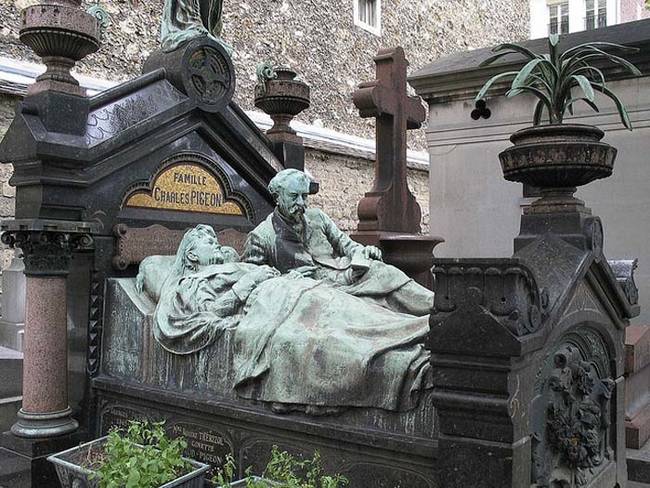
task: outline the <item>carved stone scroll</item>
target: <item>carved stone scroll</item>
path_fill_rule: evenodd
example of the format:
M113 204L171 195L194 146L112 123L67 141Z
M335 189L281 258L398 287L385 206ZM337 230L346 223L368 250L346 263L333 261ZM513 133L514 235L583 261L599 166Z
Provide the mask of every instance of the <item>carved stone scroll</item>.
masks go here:
M434 290L435 294L434 310L432 316L437 317L456 311L474 303L484 308L487 312L515 335L519 337L536 332L542 323L548 304L548 296L545 290L539 290L534 276L530 269L517 259L435 259L432 271L435 278Z

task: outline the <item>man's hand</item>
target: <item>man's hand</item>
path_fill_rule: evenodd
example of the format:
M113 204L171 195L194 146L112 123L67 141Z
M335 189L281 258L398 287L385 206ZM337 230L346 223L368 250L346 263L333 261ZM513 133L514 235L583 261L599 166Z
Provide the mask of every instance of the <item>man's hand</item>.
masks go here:
M292 278L313 278L314 275L318 267L309 265L305 265L294 269L288 272L288 276Z
M363 254L366 259L372 259L380 261L383 259L382 252L378 247L372 246L365 246L363 250Z
M251 273L251 277L255 284L258 284L267 280L280 276L280 272L278 270L267 265L262 265L258 269Z

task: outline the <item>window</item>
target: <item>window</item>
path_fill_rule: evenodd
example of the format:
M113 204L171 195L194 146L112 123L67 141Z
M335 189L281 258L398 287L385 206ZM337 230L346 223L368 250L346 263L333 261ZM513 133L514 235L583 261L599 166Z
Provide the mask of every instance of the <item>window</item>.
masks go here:
M548 6L549 10L549 34L567 34L569 31L569 1L564 1L559 3L555 3Z
M381 35L381 0L353 0L354 10L354 24L377 35Z
M593 29L607 26L607 0L586 0L585 30L591 30Z

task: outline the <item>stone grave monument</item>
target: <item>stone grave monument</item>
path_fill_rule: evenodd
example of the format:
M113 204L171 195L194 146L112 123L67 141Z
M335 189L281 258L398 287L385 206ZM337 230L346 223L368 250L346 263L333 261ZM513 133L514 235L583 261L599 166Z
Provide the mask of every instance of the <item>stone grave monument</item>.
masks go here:
M0 485L56 487L46 455L136 419L165 420L168 432L188 439L188 455L218 467L229 452L235 456L240 472L248 466L261 470L273 446L310 457L317 448L328 471L344 473L354 487L540 487L572 477L573 486L608 487L625 484L623 380L623 329L639 309L632 302L632 265L615 275L603 254L601 221L576 203L569 212L541 211L524 216L514 258L498 260L437 260L434 265L436 296L395 267L378 259L383 232L399 236L417 234L418 211L404 181L403 157L405 130L423 118L414 101L405 97L405 67L402 49L380 53L378 84L359 99L363 115L377 115L382 147L368 209L377 223L361 230L379 239L362 245L341 233L322 210L303 208L314 187L300 170L304 164L286 118L297 108L268 108L280 121L274 136L261 133L232 100L236 79L228 52L209 29L147 59L142 76L93 97L85 97L68 72L74 61L98 46L91 23L73 0L60 0L46 17L27 9L25 42L59 52L43 52L49 69L24 99L0 147L0 160L15 165L16 219L2 223L3 241L25 254L26 295L24 400L18 419L0 442ZM33 36L68 37L76 28L80 42L40 43ZM258 96L260 106L285 85L295 95L296 86L281 82ZM411 248L407 243L385 252L396 265ZM73 23L60 33L51 15L63 12ZM66 357L81 352L86 357L81 375ZM390 212L403 216L403 228Z

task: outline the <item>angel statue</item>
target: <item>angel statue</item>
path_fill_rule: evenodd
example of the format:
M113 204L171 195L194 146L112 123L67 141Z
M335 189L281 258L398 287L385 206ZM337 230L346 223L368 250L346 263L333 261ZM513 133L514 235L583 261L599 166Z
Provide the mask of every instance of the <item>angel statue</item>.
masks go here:
M222 29L222 8L223 0L165 0L161 24L161 44L163 51L168 52L175 50L184 42L199 36L207 35L223 46L230 55L234 49L224 41L220 37Z

